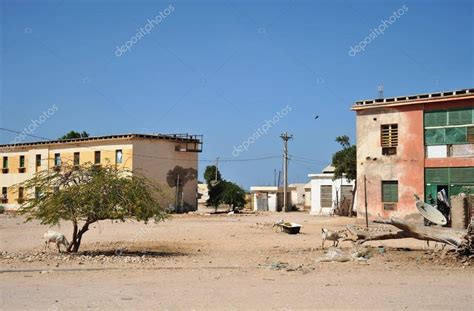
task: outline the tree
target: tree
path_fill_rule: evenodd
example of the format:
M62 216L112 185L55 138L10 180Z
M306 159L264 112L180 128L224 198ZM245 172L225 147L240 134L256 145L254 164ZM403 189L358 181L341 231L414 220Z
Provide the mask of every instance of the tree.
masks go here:
M81 133L77 132L72 130L73 131L71 131L65 135L64 135L60 138L59 138L60 140L67 139L84 138L89 137L89 134L85 131L84 131Z
M217 180L217 181L221 181L222 179L220 171L218 169L215 165L210 165L212 166L207 166L204 173L204 179L206 180L207 184L211 184L211 182ZM217 174L217 178L216 179L216 174ZM217 173L216 172L217 170Z
M235 211L235 208L244 207L246 202L245 197L245 190L236 184L232 182L226 181L222 181L223 190L220 196L220 201L225 204L229 205L232 211Z
M220 198L223 191L222 177L218 169L215 165L210 165L212 166L207 166L204 173L204 177L206 181L208 186L208 190L209 198L207 202L207 206L213 206L216 211L221 202Z
M165 210L158 204L161 191L145 178L125 169L118 169L113 166L96 166L89 164L78 166L65 167L60 171L48 170L42 171L20 185L26 189L35 190L35 195L27 198L20 208L19 213L27 216L26 221L34 219L40 220L41 224L52 225L58 224L62 221L71 221L73 225L72 241L68 248L68 252L77 252L81 244L83 234L88 231L91 224L101 220L117 220L124 221L129 218L133 218L137 220L146 222L153 218L157 222L165 219L167 215Z
M335 168L334 175L333 179L337 179L345 177L348 181L353 180L355 181L355 185L352 194L353 198L352 200L350 209L348 213L351 217L353 208L355 195L357 187L357 168L356 149L356 145L351 145L349 137L346 135L336 137L336 141L342 146L342 150L337 151L332 157L332 164Z

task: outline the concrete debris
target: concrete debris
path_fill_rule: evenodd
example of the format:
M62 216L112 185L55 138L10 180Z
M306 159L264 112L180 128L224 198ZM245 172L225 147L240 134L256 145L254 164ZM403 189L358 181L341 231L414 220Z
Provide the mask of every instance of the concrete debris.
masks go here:
M330 262L334 261L338 262L359 261L365 261L369 259L372 255L368 248L359 246L354 248L349 251L344 251L336 247L330 247L324 256L320 257L315 260L318 262Z
M0 260L11 261L21 261L29 263L48 261L57 261L56 266L57 268L59 266L59 262L77 262L78 264L93 263L105 264L110 263L139 263L154 262L159 259L152 255L148 255L143 252L137 252L138 256L134 254L130 255L117 255L112 252L112 255L107 254L67 253L60 253L49 252L27 253L21 252L13 253L1 252Z
M268 267L272 270L277 270L286 269L288 267L288 263L284 262L274 262Z

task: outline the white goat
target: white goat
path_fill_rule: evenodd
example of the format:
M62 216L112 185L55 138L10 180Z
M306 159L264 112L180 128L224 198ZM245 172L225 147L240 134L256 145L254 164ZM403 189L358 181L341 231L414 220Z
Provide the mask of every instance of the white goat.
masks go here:
M48 230L43 234L43 238L45 241L45 253L47 247L49 250L49 243L55 243L57 247L59 252L61 252L60 248L60 244L65 245L63 246L67 249L69 247L69 243L66 238L62 233L56 232L52 230Z
M324 250L324 245L326 240L333 241L333 246L337 247L338 243L339 243L339 239L346 238L346 234L342 231L332 231L326 228L323 228L321 229L322 233L322 247Z

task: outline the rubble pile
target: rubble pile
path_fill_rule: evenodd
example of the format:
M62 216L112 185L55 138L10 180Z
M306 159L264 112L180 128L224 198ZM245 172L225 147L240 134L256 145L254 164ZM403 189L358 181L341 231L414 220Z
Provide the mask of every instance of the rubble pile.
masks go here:
M65 263L72 262L80 264L89 263L97 263L101 264L114 263L150 263L158 261L158 257L151 255L147 255L147 252L138 253L131 255L125 255L127 254L120 255L120 252L115 252L118 254L97 254L79 253L75 254L71 253L38 252L34 253L22 252L9 253L5 251L1 255L0 260L5 261L39 262L48 262L52 261Z

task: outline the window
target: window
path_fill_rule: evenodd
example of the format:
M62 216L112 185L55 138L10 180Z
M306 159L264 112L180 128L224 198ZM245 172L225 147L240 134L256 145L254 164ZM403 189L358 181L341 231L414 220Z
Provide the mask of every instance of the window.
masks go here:
M468 127L467 130L467 139L468 143L474 143L474 126L470 127Z
M1 203L8 203L8 191L7 187L2 187L2 194L0 199Z
M473 127L474 123L474 108L457 108L455 109L451 109L439 111L425 111L424 114L425 141L425 145L445 145L468 144L474 142L474 131Z
M474 109L470 108L465 108L461 109L456 109L448 110L448 125L462 125L469 124L473 123L473 113Z
M41 191L39 187L35 187L35 199L39 199L41 196Z
M382 181L382 202L390 202L390 203L394 202L398 202L398 181Z
M95 151L94 156L94 164L100 164L101 158L101 152L99 151Z
M41 165L41 154L36 154L36 158L35 163L36 163L36 167L40 167Z
M19 187L18 192L18 200L17 200L20 204L24 202L24 187Z
M80 154L79 152L75 152L73 157L74 157L73 161L73 165L76 166L78 166L80 163Z
M19 173L25 173L25 157L24 155L20 155L19 160L19 167L18 169Z
M8 158L9 157L5 156L4 155L3 160L2 173L6 174L7 173L9 172L8 165Z
M60 153L55 153L54 158L54 166L58 167L61 166L61 158Z
M123 153L122 155L122 150L116 150L115 156L115 160L116 164L122 164L123 158L122 159Z
M448 125L447 124L447 111L428 111L424 113L424 123L425 127L444 126Z
M396 153L396 148L398 145L398 124L390 124L386 125L381 125L381 140L382 154L385 155L395 155Z
M332 206L332 186L330 185L321 185L320 188L320 202L321 208L331 208Z

